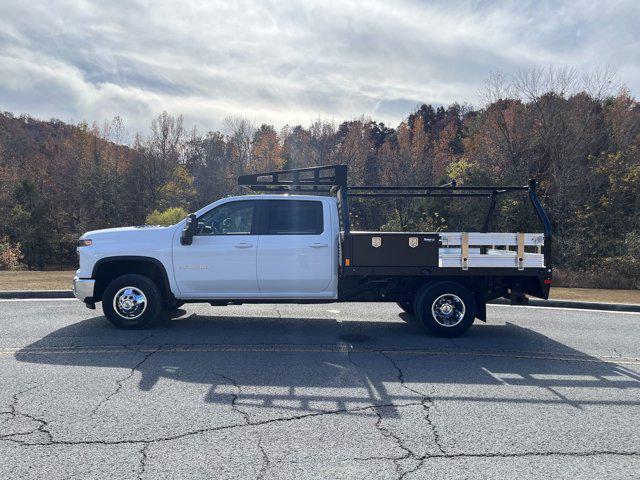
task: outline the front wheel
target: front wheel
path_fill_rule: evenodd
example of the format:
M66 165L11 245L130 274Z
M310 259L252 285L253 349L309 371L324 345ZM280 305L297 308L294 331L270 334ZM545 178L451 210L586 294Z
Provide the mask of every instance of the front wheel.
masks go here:
M453 282L442 282L425 286L416 297L414 303L415 312L423 327L436 336L449 338L460 336L470 328L474 321L476 313L475 301L472 292L460 284Z
M140 275L130 274L116 278L106 287L102 299L102 306L104 314L108 321L119 328L128 329L140 329L150 327L159 321L162 311L162 296L156 284L150 278Z

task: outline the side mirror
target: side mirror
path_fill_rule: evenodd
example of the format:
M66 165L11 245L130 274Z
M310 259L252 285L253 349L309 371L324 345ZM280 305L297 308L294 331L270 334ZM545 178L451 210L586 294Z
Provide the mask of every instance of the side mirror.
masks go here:
M196 219L195 212L188 215L184 228L181 235L181 245L191 245L193 241L193 237L197 232L198 225Z

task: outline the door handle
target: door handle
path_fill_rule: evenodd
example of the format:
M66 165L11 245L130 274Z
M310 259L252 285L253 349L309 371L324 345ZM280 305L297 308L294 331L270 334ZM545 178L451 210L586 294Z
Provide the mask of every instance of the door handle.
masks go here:
M251 248L253 245L249 243L243 242L242 242L235 244L235 247L238 248Z
M328 244L317 242L310 245L311 248L324 248L328 247Z

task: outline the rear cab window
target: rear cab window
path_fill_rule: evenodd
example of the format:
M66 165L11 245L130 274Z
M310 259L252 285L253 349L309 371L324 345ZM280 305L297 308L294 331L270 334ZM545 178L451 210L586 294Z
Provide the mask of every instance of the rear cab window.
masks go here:
M264 234L269 235L318 235L322 234L324 230L323 211L323 203L320 201L306 200L269 200L266 202L265 217L265 223Z

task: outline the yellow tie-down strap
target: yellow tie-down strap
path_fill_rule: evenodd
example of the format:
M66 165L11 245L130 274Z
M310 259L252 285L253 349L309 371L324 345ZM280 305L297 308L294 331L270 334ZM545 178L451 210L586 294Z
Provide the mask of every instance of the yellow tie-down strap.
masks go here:
M518 270L524 270L524 257L525 253L524 249L525 239L525 234L520 231L517 235L517 266Z
M468 270L469 266L468 267L469 253L469 236L468 232L461 232L461 264L463 270Z

